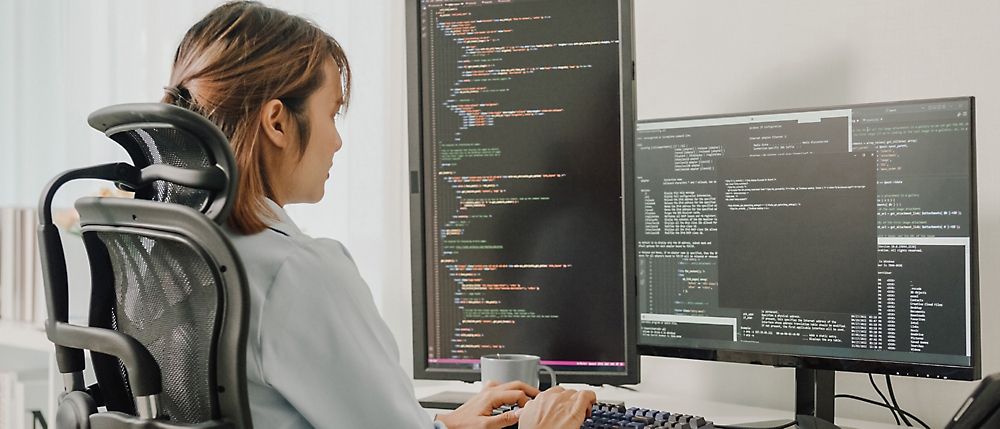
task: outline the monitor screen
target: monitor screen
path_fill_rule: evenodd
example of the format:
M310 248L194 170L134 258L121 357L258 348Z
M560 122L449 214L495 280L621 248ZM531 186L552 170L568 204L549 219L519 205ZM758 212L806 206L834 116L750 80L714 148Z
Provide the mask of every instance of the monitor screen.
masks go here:
M978 309L973 98L958 98L672 119L642 120L637 126L635 160L637 262L640 351L651 354L853 371L968 379L978 377Z
M595 0L583 6L576 0L451 1L422 0L412 5L410 34L411 214L415 378L479 380L478 363L482 355L499 353L534 354L558 373L560 381L619 384L638 381L635 326L631 204L625 203L631 182L631 152L635 126L629 1Z

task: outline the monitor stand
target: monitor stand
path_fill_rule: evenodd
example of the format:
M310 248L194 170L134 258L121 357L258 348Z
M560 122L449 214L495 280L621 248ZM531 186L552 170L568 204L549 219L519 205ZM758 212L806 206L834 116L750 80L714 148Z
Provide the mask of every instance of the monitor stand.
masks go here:
M795 414L813 416L833 423L834 417L835 371L831 370L820 370L796 368L795 378L796 390L796 401Z
M796 428L823 429L837 427L832 424L834 417L835 371L831 370L820 370L795 368L795 420L799 422ZM756 422L739 425L749 428L769 428L786 424L789 420L776 420L778 421ZM819 418L823 421L815 421Z

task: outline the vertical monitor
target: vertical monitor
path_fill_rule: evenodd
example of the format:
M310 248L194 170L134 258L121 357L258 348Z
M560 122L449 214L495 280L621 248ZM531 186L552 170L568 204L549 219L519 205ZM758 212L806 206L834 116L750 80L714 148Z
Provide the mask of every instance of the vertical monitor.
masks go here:
M422 0L409 3L411 220L415 377L420 378L478 380L479 357L499 353L538 355L557 372L560 381L621 384L638 381L631 243L634 237L629 196L634 119L630 2L614 0L580 2L571 0L451 1Z
M974 99L969 97L715 116L640 121L637 127L635 158L637 260L640 350L645 354L850 371L961 379L979 378L979 350L974 129Z

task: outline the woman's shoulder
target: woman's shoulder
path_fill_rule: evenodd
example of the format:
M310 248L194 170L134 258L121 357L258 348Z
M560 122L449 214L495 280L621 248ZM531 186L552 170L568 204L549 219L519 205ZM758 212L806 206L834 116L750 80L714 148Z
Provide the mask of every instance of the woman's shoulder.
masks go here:
M349 253L343 245L336 240L328 238L315 238L301 233L287 232L274 228L269 228L258 233L245 235L227 232L230 239L245 265L253 265L278 269L290 259L296 259L316 257L323 258L337 258L343 256L353 261Z
M269 228L254 234L240 234L232 232L227 229L227 235L241 257L245 265L263 262L268 260L279 261L298 250L304 243L280 231Z

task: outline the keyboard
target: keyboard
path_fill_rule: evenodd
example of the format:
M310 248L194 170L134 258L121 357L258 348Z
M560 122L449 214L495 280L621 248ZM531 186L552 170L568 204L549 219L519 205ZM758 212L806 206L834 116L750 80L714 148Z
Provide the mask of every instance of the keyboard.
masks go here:
M581 429L709 429L715 429L714 423L700 416L648 409L634 408L627 408L621 404L598 403L592 406L592 415L584 421Z

